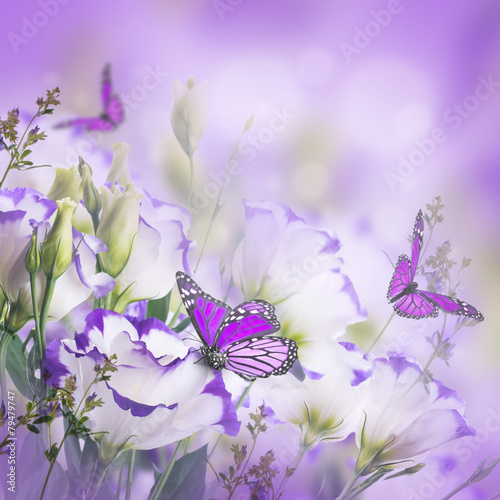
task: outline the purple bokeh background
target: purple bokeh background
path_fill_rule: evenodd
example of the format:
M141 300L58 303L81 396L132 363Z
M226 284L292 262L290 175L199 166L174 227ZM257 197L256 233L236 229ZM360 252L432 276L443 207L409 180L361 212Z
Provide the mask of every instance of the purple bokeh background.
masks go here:
M60 86L62 103L55 116L43 119L48 140L37 148L38 159L56 166L71 166L76 152L85 156L103 183L113 141L127 141L132 147L129 164L134 181L159 199L183 204L188 175L187 162L172 133L169 120L174 79L209 80L210 119L195 156L197 189L201 193L225 166L246 121L253 112L255 119L250 135L258 140L252 154L241 155L242 173L230 179L227 208L221 212L208 248L215 255L232 247L241 234L244 219L241 199L282 201L313 224L335 230L343 244L345 266L368 310L369 322L348 332L365 349L391 313L384 294L392 271L382 249L394 259L407 250L406 235L410 233L417 210L440 194L445 205L445 223L437 228L430 249L450 238L456 260L473 257L473 264L461 276L460 296L482 311L486 320L474 328L460 331L450 368L437 361L433 366L434 375L461 394L468 404L467 417L479 436L441 448L427 458L428 467L412 478L400 478L374 486L363 498L413 498L441 498L469 475L482 459L500 450L500 417L498 308L500 177L500 8L494 0L444 0L440 2L402 0L314 2L209 0L122 2L30 0L4 3L0 17L0 116L16 105L27 115L35 109L34 100L49 88ZM91 116L100 112L99 81L104 63L111 62L115 92L129 95L127 120L114 132L89 138L51 128L56 122L77 116ZM396 318L376 353L395 347L416 355L424 363L431 352L424 338L442 325L439 319L417 324ZM315 460L303 464L299 475L320 486L328 466L327 444L315 454ZM499 475L495 474L458 495L456 499L486 499L500 491ZM11 176L7 185L27 185L46 190L54 175L46 170ZM411 157L417 164L409 174L391 187L386 177ZM278 112L290 115L282 131L270 135L262 132ZM193 239L199 239L207 222L204 211L193 222ZM346 46L356 41L367 46L346 57ZM154 72L156 87L145 91L144 78ZM490 81L479 101L472 98L479 84ZM470 109L461 116L456 105L464 105Z

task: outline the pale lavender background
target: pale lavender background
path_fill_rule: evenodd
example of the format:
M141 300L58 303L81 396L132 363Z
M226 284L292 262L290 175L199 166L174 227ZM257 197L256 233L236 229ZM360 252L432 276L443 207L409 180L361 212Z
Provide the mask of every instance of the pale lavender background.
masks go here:
M440 498L471 473L481 459L500 450L500 419L491 421L490 414L500 414L498 309L499 237L500 88L496 89L455 131L445 120L447 110L473 94L480 78L500 79L500 8L494 0L392 1L240 1L220 17L211 1L89 1L46 4L51 16L43 14L42 1L30 1L3 2L0 20L0 116L16 105L28 114L45 89L60 85L63 103L56 116L44 122L50 140L39 148L38 157L57 166L70 166L72 156L68 147L85 154L86 139L50 128L60 119L99 113L99 75L105 63L110 61L116 92L139 96L125 123L86 154L102 183L112 142L123 140L132 146L130 165L134 180L165 201L184 202L175 183L186 183L187 164L172 135L169 122L173 78L210 81L210 121L196 154L197 188L202 191L211 179L207 173L223 171L245 121L254 112L254 136L268 125L274 110L286 110L296 117L249 162L242 158L244 173L231 179L228 210L223 211L210 246L213 253L231 248L242 228L241 198L282 200L311 222L337 231L344 245L343 254L349 272L367 308L370 321L366 330L374 336L391 312L384 296L391 270L382 249L394 259L407 250L406 235L410 232L416 212L437 195L444 197L446 221L435 236L434 245L451 239L456 260L472 256L474 263L462 276L461 295L482 310L486 319L480 326L461 332L450 369L436 362L434 374L465 397L469 422L481 432L476 439L442 448L428 457L429 467L413 478L392 480L374 488L364 498L386 498L388 488L394 498L411 498L412 487L423 498ZM383 173L397 171L401 155L407 158L436 127L443 128L447 138L406 180L391 190ZM423 338L441 325L439 320L420 325L397 318L378 350L379 354L402 332L410 332L410 342L401 346L425 362L430 351ZM353 43L357 28L363 29L378 11L396 5L398 11L361 52L347 62L340 44ZM335 454L331 444L320 449L315 459L303 464L298 476L311 479L311 498L315 497L326 470L331 482L336 483L328 463ZM494 475L455 498L488 498L500 491L500 482ZM30 184L41 189L50 186L53 174L47 172L11 177L10 184ZM150 68L160 70L159 86L145 93L137 88ZM11 33L22 37L28 21L42 25L15 49ZM194 237L199 237L207 220L196 220ZM369 343L358 329L356 338L365 348Z

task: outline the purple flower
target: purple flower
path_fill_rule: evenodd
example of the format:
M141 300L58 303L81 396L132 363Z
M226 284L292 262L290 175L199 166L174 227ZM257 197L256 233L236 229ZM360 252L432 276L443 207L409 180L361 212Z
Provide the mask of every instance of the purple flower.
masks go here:
M198 358L196 354L188 351L178 335L154 318L132 322L116 312L99 309L87 315L85 331L75 334L75 340L53 341L48 348L44 367L48 376L48 383L55 386L62 386L69 375L76 375L76 401L80 400L95 377L94 366L115 353L117 371L112 373L109 381L96 383L90 392L103 401L103 406L94 408L88 413L89 425L99 438L101 445L101 456L111 459L119 449L152 449L177 441L202 429L210 428L219 432L234 435L239 431L239 424L230 394L225 389L221 374L202 364L195 364Z

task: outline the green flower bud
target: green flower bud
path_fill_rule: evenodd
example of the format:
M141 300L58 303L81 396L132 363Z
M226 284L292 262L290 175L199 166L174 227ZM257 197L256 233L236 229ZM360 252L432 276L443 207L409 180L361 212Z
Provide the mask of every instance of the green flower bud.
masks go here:
M114 185L111 190L101 186L101 193L103 204L101 219L95 235L108 246L108 251L100 253L98 257L102 270L113 277L118 276L126 266L133 248L139 225L139 204L142 194L137 191L132 183L129 183L123 191L118 187Z
M131 180L130 172L128 166L128 156L131 148L126 142L118 142L113 144L113 158L111 166L106 179L106 182L115 183L115 182L122 186L126 186Z
M56 173L56 176L47 196L54 201L60 200L68 197L72 200L77 203L80 201L80 184L81 180L76 165L68 169L66 168L59 168L55 169Z
M173 131L181 147L188 156L192 155L196 149L205 127L208 120L208 80L198 85L194 85L194 79L190 78L184 87L178 79L174 79L174 100L170 118Z
M93 182L92 177L92 171L89 165L83 162L83 161L80 157L80 162L78 168L81 177L80 192L85 207L91 216L95 230L97 228L99 221L99 216L102 206L102 202L100 194Z
M44 272L47 278L56 279L60 277L67 269L72 259L73 253L73 248L72 227L71 220L76 208L77 204L69 198L65 198L57 201L58 208L55 220L45 239L41 245L41 261Z
M25 267L29 274L36 274L40 266L40 254L37 241L37 229L35 226L32 233L31 239L25 259Z

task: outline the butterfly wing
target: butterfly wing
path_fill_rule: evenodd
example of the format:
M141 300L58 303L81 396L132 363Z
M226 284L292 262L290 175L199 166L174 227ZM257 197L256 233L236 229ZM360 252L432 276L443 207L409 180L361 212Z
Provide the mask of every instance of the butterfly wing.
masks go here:
M104 69L102 75L101 96L103 111L103 118L107 119L112 124L112 128L114 128L124 120L124 109L121 101L116 94L112 94L111 69L110 64L107 64Z
M428 300L445 312L450 314L469 317L478 321L483 321L484 318L481 312L471 305L459 299L436 293L425 291L419 291L419 294L423 296Z
M411 283L414 280L418 264L420 254L423 244L423 236L424 226L423 215L421 210L418 211L414 225L412 238L411 253L411 268L410 279Z
M390 282L387 294L387 298L390 302L394 302L397 296L401 294L405 288L411 284L410 276L411 278L411 263L409 259L406 255L400 255L397 262L393 275Z
M216 337L216 344L219 349L228 344L252 338L254 337L259 338L277 331L281 328L275 314L274 306L263 300L253 300L244 302L233 309L225 319Z
M424 292L418 290L405 295L398 299L394 305L395 312L400 316L412 319L419 319L431 317L437 317L439 312L434 303L425 296Z
M105 109L105 114L108 119L113 123L115 127L119 124L123 122L124 118L124 109L121 100L114 94L109 100L107 107Z
M199 287L191 277L182 272L177 272L176 277L177 283L182 300L194 327L203 343L209 346L213 346L216 339L216 335L224 320L231 310L229 306L206 293Z
M110 99L112 90L111 73L111 68L110 64L106 64L104 68L102 73L101 92L101 100L103 109L106 110Z
M79 118L56 124L54 128L58 129L61 128L75 127L76 128L83 128L83 127L87 130L96 130L105 131L110 130L115 127L110 121L103 117L96 117L94 118Z
M293 340L283 337L256 337L232 343L221 349L221 352L226 353L226 359L225 368L234 372L246 380L255 380L256 377L266 378L272 375L283 375L290 369L297 358L298 349L296 344Z

